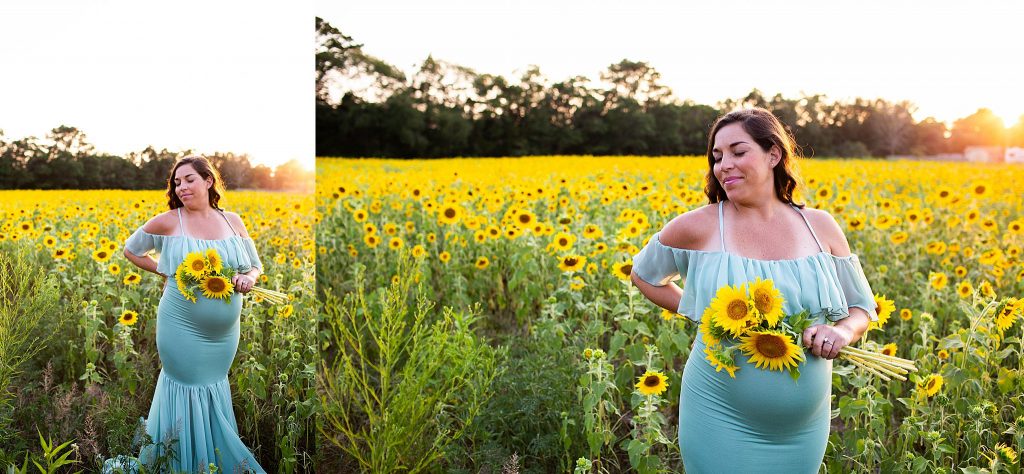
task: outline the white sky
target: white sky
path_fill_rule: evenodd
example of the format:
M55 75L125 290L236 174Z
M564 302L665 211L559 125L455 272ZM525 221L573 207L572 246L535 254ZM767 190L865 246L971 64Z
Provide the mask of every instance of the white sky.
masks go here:
M522 0L359 1L315 0L315 13L364 46L363 50L411 73L429 55L486 73L515 78L529 65L536 63L547 78L558 81L580 74L594 80L611 64L625 58L651 63L677 97L711 105L725 98L740 98L756 87L768 96L778 93L794 98L802 92L824 94L832 100L858 97L913 101L919 109L914 118L932 116L949 123L987 106L1012 126L1024 110L1024 2L977 0L971 2L942 0L782 1L776 0L694 1Z
M98 151L121 155L150 146L178 151L189 148L201 153L224 152L247 153L253 162L274 166L294 158L310 169L314 166L314 17L312 0L279 2L177 0L172 2L113 0L4 0L0 5L0 124L7 141L32 135L41 139L52 129L63 124L80 128Z

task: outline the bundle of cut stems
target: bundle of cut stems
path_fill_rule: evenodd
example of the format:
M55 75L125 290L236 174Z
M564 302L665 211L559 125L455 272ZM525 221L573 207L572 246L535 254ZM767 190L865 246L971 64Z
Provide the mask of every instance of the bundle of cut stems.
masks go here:
M260 295L264 300L276 305L280 305L286 303L289 299L287 294L259 287L254 287L250 289L251 293Z
M916 373L917 369L912 360L905 359L866 350L850 346L845 346L839 352L840 356L853 364L886 381L890 381L892 377L902 381L906 381L905 375L912 371Z

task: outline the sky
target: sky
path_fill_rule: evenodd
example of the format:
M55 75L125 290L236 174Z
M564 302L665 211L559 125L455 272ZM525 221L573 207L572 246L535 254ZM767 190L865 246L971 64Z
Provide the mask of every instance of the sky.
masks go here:
M830 100L849 100L858 97L914 102L916 120L931 116L949 124L986 106L1011 126L1024 112L1024 36L1024 2L978 0L971 2L940 0L917 2L898 0L833 1L780 0L686 1L529 0L351 1L314 0L315 13L364 46L363 51L386 61L411 74L428 55L486 73L516 78L531 64L554 82L580 75L596 80L608 66L623 59L649 62L678 98L713 105L726 98L741 98L755 88L767 95L825 94Z
M312 1L260 2L234 0L155 2L116 0L6 0L0 4L0 127L7 141L33 136L41 139L52 129L64 124L82 130L97 151L122 155L151 146L175 151L189 149L201 153L228 152L248 154L252 162L273 167L294 158L311 170L314 165L315 133L313 70L314 13Z

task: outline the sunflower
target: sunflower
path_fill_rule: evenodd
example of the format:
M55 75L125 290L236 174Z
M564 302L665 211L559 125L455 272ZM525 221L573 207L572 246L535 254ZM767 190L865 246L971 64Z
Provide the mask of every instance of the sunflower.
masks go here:
M438 213L438 222L442 224L449 225L457 223L461 219L463 212L459 206L450 204L442 207Z
M536 220L536 216L531 212L527 210L519 210L516 214L514 218L515 224L523 228L526 228L532 225Z
M646 396L655 395L659 395L667 389L667 377L659 371L655 371L647 370L639 379L635 386L640 392L642 394Z
M128 272L125 276L123 280L123 284L128 285L138 285L141 281L141 276L134 272Z
M393 237L389 242L388 246L393 250L397 250L403 248L404 244L403 240L399 237Z
M121 270L119 265L116 263L112 263L108 266L108 270L111 274L115 275L119 274Z
M870 322L869 329L880 329L887 322L891 315L895 310L895 305L893 300L887 299L884 295L874 294L875 312L879 320Z
M718 345L705 347L704 351L706 355L706 359L716 370L717 373L725 369L731 378L735 378L735 372L740 369L735 363L735 362L725 351L721 350Z
M993 450L998 457L1002 462L1004 464L1008 466L1012 466L1016 463L1018 456L1016 452L1013 448L1002 443L998 443L994 446Z
M766 330L750 331L740 339L739 349L743 351L758 368L782 371L783 370L796 368L799 362L804 358L802 349L793 342L790 336L778 331Z
M277 313L281 318L289 318L294 312L294 307L290 304L286 304L279 309Z
M411 254L412 253L413 258L420 258L426 255L426 250L423 245L419 244L418 244L413 247Z
M111 257L111 252L105 249L100 249L92 252L92 258L97 262L102 263L106 263Z
M727 336L726 332L712 322L711 310L709 306L705 311L705 312L700 324L700 331L702 340L706 346L710 346L718 344Z
M560 251L565 251L572 247L576 239L573 235L564 232L560 232L556 234L550 246Z
M374 234L366 234L363 239L365 244L370 248L375 248L380 243L380 239L377 234L373 233Z
M972 286L969 281L964 280L959 283L957 287L957 293L960 298L966 298L972 294L973 290Z
M929 283L933 288L937 290L941 290L946 287L948 282L948 278L945 273L937 272L929 272Z
M967 274L968 273L967 269L963 266L957 266L954 270L954 274L958 277L960 278L964 278Z
M134 325L137 321L138 314L136 312L128 310L124 310L121 315L119 319L120 323L125 326L129 326Z
M56 244L56 240L54 237L50 236L46 236L43 242L46 247L51 248Z
M881 354L889 356L895 356L897 349L897 345L894 343L885 344L880 352Z
M943 384L943 377L938 374L932 374L927 377L924 382L923 382L917 386L927 397L931 397L935 395L940 391Z
M447 263L450 259L451 258L451 254L447 251L442 251L438 256L439 260L443 263Z
M904 308L900 310L900 318L905 321L912 319L912 312L910 309Z
M909 235L906 231L898 231L890 235L890 241L895 244L902 244L908 239Z
M937 353L937 358L941 361L947 360L949 357L949 352L945 349L940 349Z
M720 288L711 303L713 323L735 336L745 333L748 328L757 325L759 321L754 306L747 297L746 284L739 287L734 287L727 285Z
M208 276L201 281L200 285L203 295L208 298L228 299L229 296L233 293L233 289L230 283L226 278L219 276Z
M207 262L199 252L190 252L185 258L184 262L185 271L190 275L197 279L201 279L209 270L209 266Z
M489 264L489 262L488 258L484 256L481 256L476 259L475 264L476 268L481 270L487 268Z
M223 261L219 254L215 249L211 247L205 251L205 256L211 268L213 273L220 273L223 268Z
M624 262L619 262L614 264L612 273L618 278L625 281L630 279L633 267L632 259Z
M603 232L597 225L591 224L587 224L584 228L583 232L583 236L588 239L595 239L599 238L603 236Z
M784 301L781 293L773 284L772 279L762 280L759 276L755 282L750 285L749 292L754 305L755 310L759 313L760 318L768 322L769 327L775 327L781 319L783 315L782 309Z
M1015 299L1011 298L1002 305L996 314L996 326L1000 333L1004 332L1012 326L1016 321L1020 313L1019 302Z
M586 285L585 281L581 277L577 276L570 280L570 289L574 291L578 291L585 287Z
M560 258L558 267L563 271L568 272L578 271L582 269L586 262L586 257L579 255L567 255Z

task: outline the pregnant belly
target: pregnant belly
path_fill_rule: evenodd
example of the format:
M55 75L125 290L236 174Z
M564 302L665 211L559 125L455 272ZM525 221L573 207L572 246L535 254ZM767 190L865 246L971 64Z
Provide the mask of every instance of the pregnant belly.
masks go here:
M830 405L831 381L831 361L819 358L805 351L805 362L800 365L801 377L795 382L787 372L772 371L759 369L742 354L737 355L738 370L735 378L730 378L725 371L718 372L704 359L703 344L699 340L694 348L693 355L687 362L683 378L684 402L691 403L690 407L681 406L681 410L694 409L719 413L752 430L763 434L782 433L792 430L799 430L828 416Z
M167 287L164 292L158 309L157 332L157 347L164 370L171 377L184 384L204 384L215 383L225 377L236 352L239 338L239 321L243 296L234 293L229 300L211 299L198 295L195 303L187 300L173 287Z

